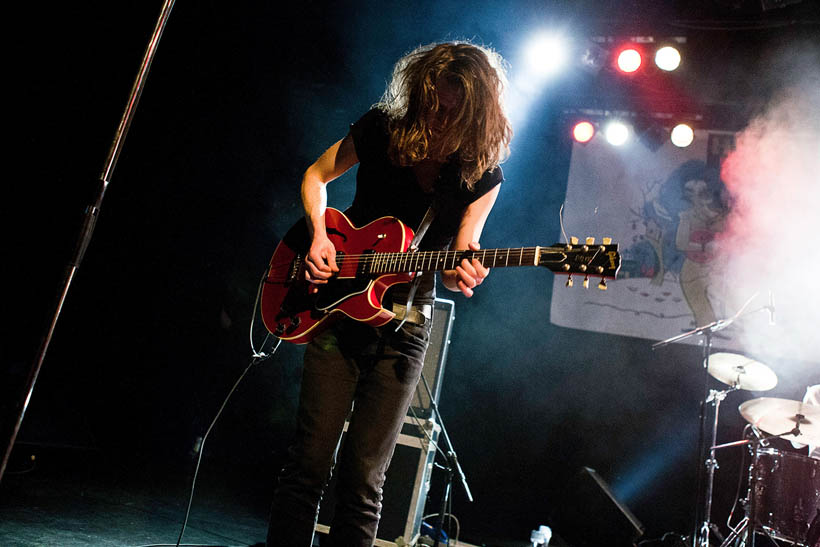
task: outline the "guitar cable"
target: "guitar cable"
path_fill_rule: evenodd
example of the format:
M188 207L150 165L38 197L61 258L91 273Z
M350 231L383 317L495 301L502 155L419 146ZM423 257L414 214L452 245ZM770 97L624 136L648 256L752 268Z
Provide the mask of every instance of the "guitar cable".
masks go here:
M563 235L565 243L569 243L569 238L568 238L565 230L563 212L565 203L562 203L559 209L559 223L562 235Z
M264 352L264 347L270 337L270 332L265 337L258 352L255 347L253 340L253 333L254 321L259 305L262 287L267 275L267 270L260 280L253 309L249 331L249 338L252 355L251 360L228 392L217 412L199 443L197 461L191 483L191 487L185 515L179 536L175 545L177 547L181 547L181 542L186 529L189 518L199 471L206 442L213 428L217 422L230 399L244 378L251 368L273 356L283 340L279 339L269 354Z
M266 358L269 356L263 352L257 352L254 345L253 336L253 332L255 320L260 302L262 289L264 282L267 277L268 271L266 270L259 281L249 329L249 340L251 352L253 358ZM267 333L262 344L263 349L271 334ZM280 338L279 341L273 349L270 355L273 355L278 348L281 342Z

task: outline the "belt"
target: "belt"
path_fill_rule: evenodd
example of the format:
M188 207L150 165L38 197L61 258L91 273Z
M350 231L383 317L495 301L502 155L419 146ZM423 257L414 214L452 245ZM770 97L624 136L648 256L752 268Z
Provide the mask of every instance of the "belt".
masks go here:
M412 323L419 325L423 325L432 319L433 311L433 307L431 304L415 305L411 306L408 314L406 303L402 304L394 302L392 306L392 312L396 314L395 318L399 321L405 320L405 314L406 316L406 321Z

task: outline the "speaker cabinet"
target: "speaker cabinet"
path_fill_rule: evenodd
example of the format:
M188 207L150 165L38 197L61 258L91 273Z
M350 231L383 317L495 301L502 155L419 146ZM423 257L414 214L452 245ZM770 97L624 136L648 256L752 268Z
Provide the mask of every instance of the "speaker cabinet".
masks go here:
M407 415L397 443L394 454L386 474L386 480L383 489L382 510L375 547L395 547L403 545L416 545L419 538L426 497L429 490L435 452L435 443L441 428L431 420L422 421ZM335 493L336 481L334 477L327 487L316 527L318 544L322 546L322 540L329 532L335 505ZM342 438L342 446L344 442L345 432Z
M433 325L430 338L430 343L426 354L422 373L434 397L434 401L438 403L441 386L454 318L454 301L436 298L434 308ZM411 402L411 415L426 419L432 417L433 410L430 403L430 399L423 380L420 380L416 390L416 394Z

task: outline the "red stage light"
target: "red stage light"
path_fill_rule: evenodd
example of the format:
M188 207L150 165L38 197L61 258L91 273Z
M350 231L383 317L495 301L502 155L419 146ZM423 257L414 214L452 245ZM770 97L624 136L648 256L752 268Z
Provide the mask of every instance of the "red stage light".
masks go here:
M575 140L579 143L586 143L591 140L595 133L595 128L589 121L583 121L576 124L573 129L572 133Z
M642 57L640 52L634 47L628 47L619 51L617 58L617 65L620 70L625 73L633 73L639 69L642 63Z

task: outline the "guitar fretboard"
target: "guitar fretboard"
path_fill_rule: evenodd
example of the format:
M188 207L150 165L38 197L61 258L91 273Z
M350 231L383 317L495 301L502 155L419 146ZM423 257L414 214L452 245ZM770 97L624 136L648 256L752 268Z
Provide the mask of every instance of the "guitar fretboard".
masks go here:
M550 255L554 255L556 264L562 262L566 257L565 252L553 248L536 246L532 247L499 249L465 250L453 251L449 250L390 253L375 253L337 257L337 262L344 273L355 263L356 273L365 274L403 273L425 271L453 270L464 258L475 258L483 265L490 268L520 266L538 266L550 261Z

